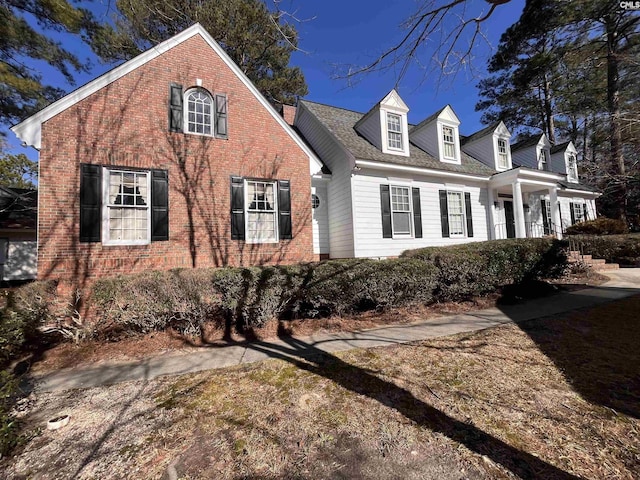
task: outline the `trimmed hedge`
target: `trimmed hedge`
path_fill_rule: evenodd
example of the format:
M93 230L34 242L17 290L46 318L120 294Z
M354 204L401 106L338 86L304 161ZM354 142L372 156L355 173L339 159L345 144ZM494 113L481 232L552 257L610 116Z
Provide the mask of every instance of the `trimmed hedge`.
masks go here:
M612 219L604 217L599 218L578 223L571 226L566 229L565 234L570 235L577 235L581 234L588 235L611 235L628 233L628 227L622 220Z
M578 247L572 248L581 248L584 254L591 255L595 258L600 258L615 263L626 266L633 266L640 267L640 234L630 234L626 235L615 235L601 236L579 235L572 236L570 240L574 245L578 243Z
M402 257L418 259L433 263L438 271L437 286L434 296L440 301L454 301L492 292L503 286L543 278L554 278L560 276L567 268L566 246L561 242L548 238L539 239L511 239L480 242L444 247L429 247L403 252Z
M361 259L337 260L286 266L238 267L160 271L102 279L95 282L88 300L99 322L86 326L89 331L104 334L115 331L136 333L171 328L190 334L199 334L205 322L236 326L240 330L262 326L271 319L310 318L353 313L366 310L459 300L493 292L502 286L533 279L554 277L562 273L566 267L565 244L549 239L512 239L498 241L480 242L448 247L427 248L404 252L401 258L383 260Z

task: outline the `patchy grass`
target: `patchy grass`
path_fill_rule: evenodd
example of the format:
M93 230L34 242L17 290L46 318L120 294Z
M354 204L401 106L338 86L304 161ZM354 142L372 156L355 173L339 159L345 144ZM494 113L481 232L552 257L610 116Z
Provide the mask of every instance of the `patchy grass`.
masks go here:
M360 350L333 355L322 354L306 359L277 360L194 375L70 392L40 394L24 421L33 428L60 412L71 414L71 424L56 432L43 431L26 444L16 457L0 465L8 478L160 478L170 469L180 478L260 479L293 478L473 478L634 478L640 467L640 324L640 295L604 305L559 316L407 345Z

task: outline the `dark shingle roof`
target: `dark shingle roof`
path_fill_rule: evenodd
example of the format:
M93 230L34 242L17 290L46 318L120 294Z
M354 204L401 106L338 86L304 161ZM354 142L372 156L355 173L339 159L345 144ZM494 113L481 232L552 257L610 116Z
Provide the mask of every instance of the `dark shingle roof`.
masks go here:
M551 152L552 154L557 153L557 152L566 150L570 142L571 141L567 141L560 144L556 145L551 148Z
M497 128L501 121L496 121L488 126L468 136L462 137L461 135L461 144L463 145L475 139L480 138L488 133L493 131Z
M35 229L37 216L37 190L6 187L0 185L0 228L5 229Z
M445 163L440 161L410 142L410 157L384 153L362 136L354 129L354 125L361 119L364 114L340 108L303 100L299 101L331 132L344 147L348 151L357 159L375 161L399 165L409 166L476 175L492 175L495 171L474 158L463 152L461 156L461 165Z
M558 184L564 189L580 190L590 192L598 192L599 190L590 186L584 184L568 182L569 181L559 181Z
M511 145L511 152L534 145L535 145L539 142L542 135L541 133L526 138L516 143Z

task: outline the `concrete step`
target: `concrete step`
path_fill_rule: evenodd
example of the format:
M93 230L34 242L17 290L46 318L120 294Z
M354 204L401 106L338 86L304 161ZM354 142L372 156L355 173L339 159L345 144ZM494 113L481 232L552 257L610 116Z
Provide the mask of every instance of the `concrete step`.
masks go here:
M592 259L592 255L583 255L575 254L571 254L567 257L569 261L589 261Z
M606 263L602 264L599 264L591 265L591 269L595 271L600 271L615 270L620 269L619 264L611 263L608 264Z

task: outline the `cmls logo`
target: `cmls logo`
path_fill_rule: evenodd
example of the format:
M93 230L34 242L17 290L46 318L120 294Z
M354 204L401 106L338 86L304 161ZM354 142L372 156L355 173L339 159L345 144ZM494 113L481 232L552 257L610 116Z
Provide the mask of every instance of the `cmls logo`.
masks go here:
M621 1L620 4L620 8L624 9L625 10L640 10L640 1Z

